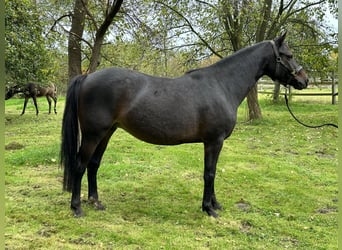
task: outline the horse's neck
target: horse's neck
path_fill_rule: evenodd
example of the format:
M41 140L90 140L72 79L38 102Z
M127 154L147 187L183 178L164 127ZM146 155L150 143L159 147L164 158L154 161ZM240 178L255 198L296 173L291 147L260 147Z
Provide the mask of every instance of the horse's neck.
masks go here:
M272 52L267 49L267 43L263 42L242 50L220 61L212 67L220 68L214 71L219 72L216 77L221 83L221 84L225 89L229 99L234 100L237 106L239 105L247 95L250 89L253 88L257 81L265 74L264 70L267 61Z

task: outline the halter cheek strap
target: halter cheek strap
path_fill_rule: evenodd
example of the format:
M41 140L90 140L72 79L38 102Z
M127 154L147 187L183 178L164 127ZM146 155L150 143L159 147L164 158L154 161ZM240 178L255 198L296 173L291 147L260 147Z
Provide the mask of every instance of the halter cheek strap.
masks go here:
M284 67L287 70L293 75L295 76L297 73L303 69L303 67L299 65L291 65L291 63L288 64L290 65L286 65L282 59L280 55L277 47L274 41L272 40L270 40L270 42L271 44L276 57L276 75L278 71L279 73L279 67L280 65Z

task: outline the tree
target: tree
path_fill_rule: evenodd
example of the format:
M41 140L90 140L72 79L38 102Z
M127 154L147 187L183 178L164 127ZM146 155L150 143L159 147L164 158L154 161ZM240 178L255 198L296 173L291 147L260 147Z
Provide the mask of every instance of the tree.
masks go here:
M324 5L322 1L274 0L193 0L189 1L159 0L132 0L122 1L106 0L72 0L56 1L46 0L34 1L6 1L6 76L9 80L24 79L19 81L59 78L63 80L81 73L94 71L98 67L113 65L129 67L149 73L167 76L176 76L192 68L205 65L208 58L222 58L241 48L265 39L273 39L283 29L289 31L290 46L305 69L319 69L328 70L330 53L332 46L330 40L337 40L337 36L323 26L324 9L325 5L336 14L336 0L330 0ZM69 60L70 73L66 77L64 72L68 69L67 60ZM258 104L257 98L250 102ZM110 13L115 14L113 20Z
M68 51L69 59L69 81L75 76L82 73L82 49L81 45L84 41L91 49L91 53L89 62L89 66L87 72L90 73L95 71L100 62L100 53L103 42L105 38L106 33L114 18L118 12L122 4L123 0L108 1L105 4L105 10L103 13L103 20L99 21L94 17L98 15L93 14L91 10L88 5L88 0L75 0L74 9L72 16L72 23L71 28L69 34ZM94 29L95 35L89 37L94 37L93 41L89 41L83 37L87 17ZM88 34L92 29L87 29Z
M105 35L114 18L117 14L122 4L123 0L116 0L115 2L114 0L112 4L109 8L109 1L108 3L108 7L106 10L104 19L101 25L96 30L95 39L94 44L92 48L91 58L90 59L89 72L94 72L100 62L100 55L101 47L105 37ZM96 27L96 23L94 18L90 15L89 16ZM90 13L88 9L86 13Z
M53 72L52 67L50 67L49 52L47 49L47 42L44 36L44 27L38 10L35 4L27 0L5 0L5 6L6 10L5 15L5 22L6 26L5 33L6 46L5 51L5 63L6 81L19 84L23 84L29 81L33 81L44 82Z
M181 17L182 20L178 26L190 30L198 42L192 44L200 44L206 47L210 53L220 57L230 51L236 51L257 42L267 39L272 39L283 30L289 30L291 35L293 29L295 35L300 27L304 32L309 30L313 32L305 33L299 40L307 39L321 33L317 23L312 19L322 15L322 10L321 6L324 0L311 1L307 2L296 0L285 1L283 0L264 0L260 1L252 0L221 0L209 1L197 0L191 1L186 4L179 4L172 1L157 1L155 2L166 6L174 12L175 19ZM249 119L256 119L261 117L261 112L258 102L257 90L255 86L248 95L247 99L249 110ZM334 0L330 2L337 2Z

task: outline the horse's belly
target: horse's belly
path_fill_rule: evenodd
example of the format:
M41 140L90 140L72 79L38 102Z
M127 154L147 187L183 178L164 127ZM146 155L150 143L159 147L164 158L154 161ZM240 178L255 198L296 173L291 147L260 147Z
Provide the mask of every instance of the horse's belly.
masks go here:
M118 123L118 126L122 128L137 138L146 142L155 144L166 145L173 145L190 142L199 142L200 140L198 133L198 127L193 119L189 119L189 117L183 117L171 114L167 116L163 115L158 116L157 114L145 113L141 113L133 115L128 114L127 116Z
M141 130L137 131L133 131L129 129L123 128L125 130L132 135L138 139L148 143L159 145L176 145L184 143L197 142L201 141L197 139L192 139L184 137L178 137L180 136L174 137L170 137L169 135L165 134L151 133L151 131L146 132L146 131Z

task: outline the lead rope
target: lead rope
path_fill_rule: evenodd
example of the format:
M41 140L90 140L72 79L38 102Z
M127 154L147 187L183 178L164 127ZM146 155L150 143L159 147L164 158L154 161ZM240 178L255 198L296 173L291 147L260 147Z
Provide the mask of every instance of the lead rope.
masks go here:
M331 123L327 123L319 125L314 126L312 125L308 125L300 121L293 113L289 106L289 104L287 94L287 88L285 91L285 102L288 109L288 110L293 118L300 124L308 128L319 128L325 126L331 126L337 128L338 128L338 125Z

